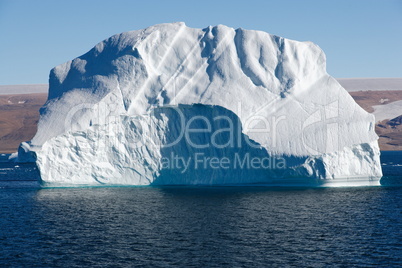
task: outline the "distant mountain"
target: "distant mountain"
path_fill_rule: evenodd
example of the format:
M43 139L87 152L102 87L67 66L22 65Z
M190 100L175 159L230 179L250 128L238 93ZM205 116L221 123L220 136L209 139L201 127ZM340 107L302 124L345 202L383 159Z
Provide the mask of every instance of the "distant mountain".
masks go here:
M337 78L338 82L349 92L360 91L387 91L402 90L402 78Z
M348 92L361 91L382 91L389 90L393 91L398 90L402 90L402 78L338 78L336 79ZM22 84L20 85L0 85L0 95L5 94L17 94L40 93L48 93L49 84Z
M42 93L48 93L49 84L23 84L21 85L0 85L0 95L21 94Z

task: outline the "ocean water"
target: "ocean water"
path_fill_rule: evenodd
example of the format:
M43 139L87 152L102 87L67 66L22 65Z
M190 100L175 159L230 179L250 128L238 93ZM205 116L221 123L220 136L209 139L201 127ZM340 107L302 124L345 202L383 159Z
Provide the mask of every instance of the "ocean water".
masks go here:
M384 152L381 159L385 176L380 187L318 188L226 187L120 187L98 188L40 188L36 181L37 169L31 165L0 164L0 267L209 267L289 267L293 266L310 267L402 267L402 152Z

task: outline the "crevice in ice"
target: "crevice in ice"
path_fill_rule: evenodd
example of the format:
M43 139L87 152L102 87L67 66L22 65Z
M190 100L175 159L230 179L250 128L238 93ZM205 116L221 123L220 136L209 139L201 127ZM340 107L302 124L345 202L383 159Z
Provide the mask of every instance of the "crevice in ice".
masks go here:
M208 67L206 69L209 79L210 82L214 81L213 80L214 73L215 73L217 68L216 66L216 62L214 59L214 54L215 54L218 43L215 37L216 33L216 27L212 27L210 26L207 28L203 29L204 33L204 35L202 39L201 40L200 45L202 46L201 57L206 58L207 58Z
M285 42L284 38L276 36L274 36L274 39L277 44L278 48L278 61L277 65L274 70L275 76L280 82L282 87L280 94L281 97L285 99L289 92L289 91L294 85L295 84L293 79L288 77L288 75L286 71L285 72L286 67L284 66L286 58L285 46Z
M241 68L244 74L251 80L254 85L259 86L266 88L267 88L267 85L259 78L257 74L253 72L252 68L249 65L249 61L251 61L247 58L251 56L245 51L244 42L244 34L243 29L236 29L236 33L234 39L236 50L240 63ZM261 50L260 51L259 62L264 69L265 69L265 67L262 63L262 59Z

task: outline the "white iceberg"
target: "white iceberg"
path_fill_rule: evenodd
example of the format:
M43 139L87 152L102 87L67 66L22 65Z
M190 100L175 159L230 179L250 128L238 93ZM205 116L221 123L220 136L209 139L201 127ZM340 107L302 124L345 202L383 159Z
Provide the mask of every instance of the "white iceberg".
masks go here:
M374 131L374 117L360 108L337 81L326 73L325 55L318 46L310 42L297 42L259 31L230 28L222 25L200 29L187 28L183 22L153 26L142 30L115 35L97 45L84 55L54 68L50 74L49 99L42 109L37 134L29 144L24 143L18 158L31 159L36 153L36 160L43 182L53 185L178 185L274 184L279 185L309 184L316 185L377 185L382 174L379 157L378 138Z

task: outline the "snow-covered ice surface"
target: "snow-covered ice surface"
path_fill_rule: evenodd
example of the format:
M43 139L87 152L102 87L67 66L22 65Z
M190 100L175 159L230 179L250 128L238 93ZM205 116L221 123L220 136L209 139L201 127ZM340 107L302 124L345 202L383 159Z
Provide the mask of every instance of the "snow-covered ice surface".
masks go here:
M326 73L325 55L318 46L310 42L297 42L263 32L230 28L222 25L200 29L187 28L183 23L155 25L146 29L118 34L98 44L86 54L54 68L50 74L49 99L42 109L37 133L30 143L25 143L19 151L19 159L30 160L36 157L42 180L49 185L166 185L183 184L188 185L267 184L284 185L305 184L331 186L378 184L381 173L377 136L374 131L374 117L363 110L337 81Z
M393 91L398 90L402 90L402 78L337 78L338 82L349 92L360 91L384 91L389 90Z
M376 122L381 121L387 119L392 119L402 115L402 100L398 100L400 101L396 101L386 104L373 106L374 110L373 114L375 115Z

